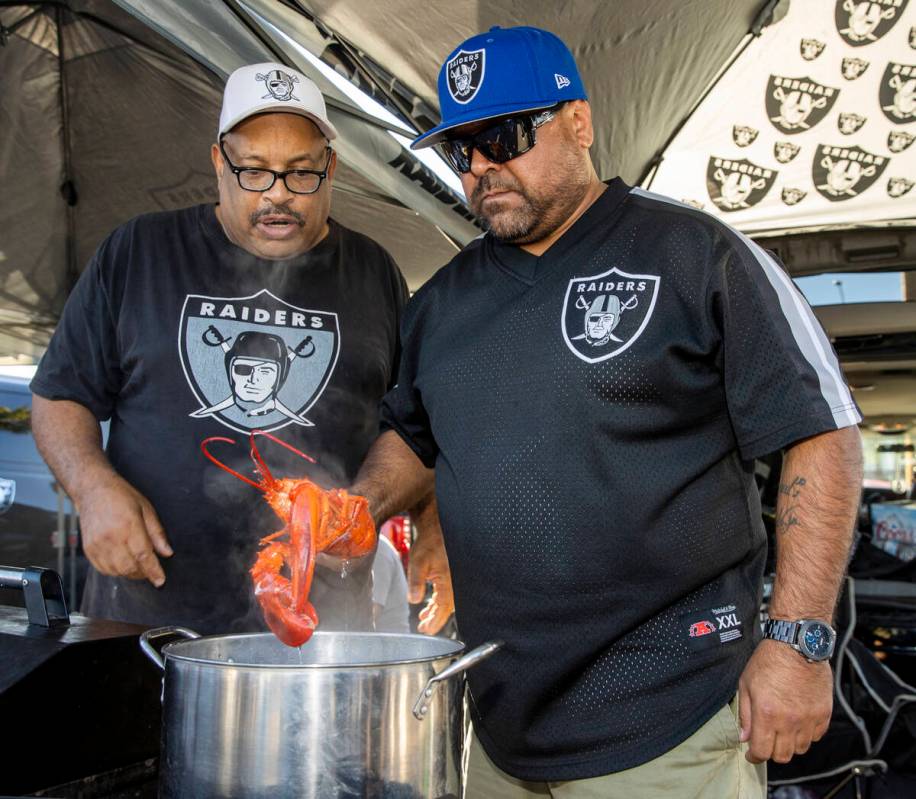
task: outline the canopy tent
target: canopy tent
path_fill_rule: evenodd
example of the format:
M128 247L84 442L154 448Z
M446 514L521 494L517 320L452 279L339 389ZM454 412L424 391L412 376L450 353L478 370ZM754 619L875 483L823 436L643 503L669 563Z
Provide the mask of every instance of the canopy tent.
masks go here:
M707 209L743 231L755 233L855 225L912 225L916 220L916 146L911 146L916 136L916 4L894 2L882 4L809 0L792 4L785 18L765 30L740 56L670 144L649 184L650 189Z
M703 206L775 248L794 275L835 269L912 267L916 253L912 112L916 3L900 0L863 3L845 0L642 0L546 2L542 0L455 0L418 6L405 0L369 4L355 0L0 0L0 343L0 355L39 355L73 283L97 243L117 224L138 213L213 199L214 184L209 156L223 78L238 65L276 59L297 67L314 79L328 99L342 165L336 181L333 212L340 221L379 240L396 258L414 289L479 231L470 220L457 180L431 150L412 153L407 146L413 131L425 130L437 121L436 78L443 55L464 38L494 25L534 24L556 31L575 51L593 107L597 135L592 154L601 177L615 176ZM885 321L892 323L894 368L913 369L916 361L901 336L916 335L915 303L901 309L818 309L829 334L864 341ZM829 190L858 175L858 188Z
M682 3L636 0L607 4L580 0L561 6L545 2L458 2L430 5L418 16L415 3L296 2L289 0L189 0L164 3L151 0L0 0L0 299L0 355L39 355L71 287L96 245L114 226L136 214L213 199L214 185L209 158L222 80L235 66L265 60L282 60L314 78L328 98L332 120L342 135L336 144L343 165L337 177L333 213L340 221L377 239L392 252L414 289L476 233L454 179L445 181L426 165L407 146L412 129L423 130L436 122L436 78L441 57L459 40L491 25L536 24L554 29L570 43L582 67L599 122L595 156L602 173L637 181L747 33L771 19L778 0L708 0ZM341 84L340 74L380 102L394 115L382 119L366 113Z

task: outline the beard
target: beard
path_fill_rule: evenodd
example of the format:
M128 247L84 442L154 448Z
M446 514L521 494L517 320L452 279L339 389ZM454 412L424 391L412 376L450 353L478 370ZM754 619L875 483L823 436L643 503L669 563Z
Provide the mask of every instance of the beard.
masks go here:
M582 201L588 186L588 174L577 159L570 157L568 161L545 173L545 182L538 186L524 186L506 170L500 173L487 172L479 179L468 200L471 211L486 224L491 234L501 242L520 245L537 242L547 237L565 223ZM499 198L489 199L484 210L484 195L491 191L512 191L522 201L512 204Z

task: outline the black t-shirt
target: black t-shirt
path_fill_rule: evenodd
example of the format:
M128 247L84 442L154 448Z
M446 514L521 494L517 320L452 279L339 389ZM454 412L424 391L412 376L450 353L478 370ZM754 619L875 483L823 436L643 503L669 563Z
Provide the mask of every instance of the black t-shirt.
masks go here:
M581 218L540 258L485 236L473 242L415 294L405 312L398 384L383 400L382 424L398 432L428 467L435 465L438 502L454 584L458 627L469 647L500 638L506 646L468 673L476 732L489 755L504 771L527 780L565 780L596 776L645 763L686 739L734 695L741 670L760 635L757 620L766 543L751 459L814 434L860 421L829 343L789 277L762 249L713 217L614 180Z
M153 503L176 554L162 561L168 581L158 590L145 581L113 579L91 571L82 605L85 614L148 624L185 624L205 633L265 629L247 576L261 538L283 526L259 492L211 464L200 452L200 441L215 434L233 438L238 444L213 444L212 452L238 471L253 476L246 435L253 429L267 430L318 460L315 466L261 437L259 447L275 477L309 477L326 486L349 485L378 431L378 404L397 370L399 322L407 294L403 278L388 253L371 240L330 220L328 235L306 255L285 262L259 259L228 241L211 205L138 217L115 231L100 247L69 298L60 323L32 383L33 392L49 399L75 401L89 408L99 420L111 419L107 453L115 469ZM371 588L368 565L346 579L318 567L311 595L325 629L371 627Z

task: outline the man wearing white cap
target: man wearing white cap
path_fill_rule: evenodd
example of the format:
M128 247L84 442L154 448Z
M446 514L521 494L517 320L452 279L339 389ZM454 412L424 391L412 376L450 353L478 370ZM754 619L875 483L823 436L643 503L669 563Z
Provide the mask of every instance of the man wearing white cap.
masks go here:
M278 529L279 523L259 493L209 465L199 451L201 440L218 434L242 445L224 444L219 456L236 470L248 472L246 434L263 429L317 459L315 467L275 445L262 448L276 477L308 477L325 486L348 485L378 430L378 401L391 384L398 355L398 324L408 291L392 257L375 242L336 223L329 215L336 155L330 144L337 135L319 91L309 78L281 64L267 63L238 68L228 79L212 158L219 189L219 203L142 216L115 230L100 247L68 300L59 326L33 380L33 423L37 445L80 512L85 553L92 564L81 609L86 614L147 624L183 624L207 633L263 628L248 576L260 538ZM370 557L350 565L345 579L331 568L317 568L311 594L323 629L372 629ZM111 419L107 449L102 449L99 420Z

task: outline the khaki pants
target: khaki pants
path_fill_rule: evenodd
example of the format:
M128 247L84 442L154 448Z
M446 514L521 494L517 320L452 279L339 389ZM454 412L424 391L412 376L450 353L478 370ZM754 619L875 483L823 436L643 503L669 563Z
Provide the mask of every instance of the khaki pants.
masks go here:
M465 799L534 799L546 797L561 799L763 799L766 795L766 766L750 764L745 757L748 745L740 743L736 699L715 714L707 723L680 745L651 761L627 770L595 778L553 782L527 782L513 778L496 767L484 752L475 735L469 735L466 763Z

